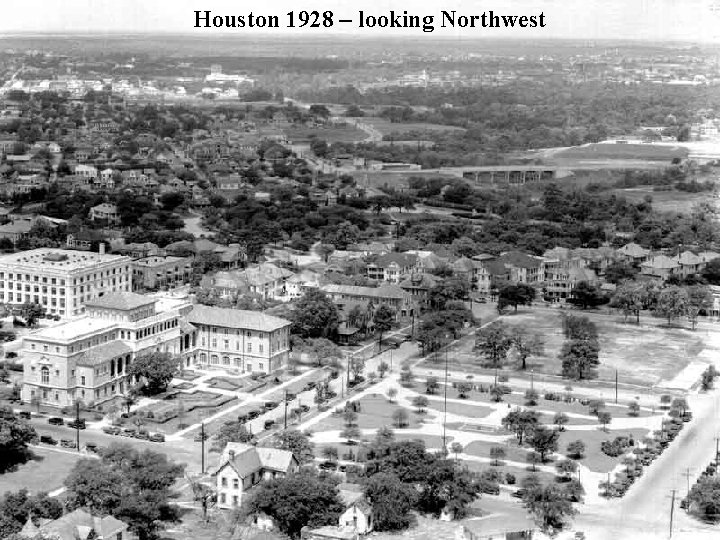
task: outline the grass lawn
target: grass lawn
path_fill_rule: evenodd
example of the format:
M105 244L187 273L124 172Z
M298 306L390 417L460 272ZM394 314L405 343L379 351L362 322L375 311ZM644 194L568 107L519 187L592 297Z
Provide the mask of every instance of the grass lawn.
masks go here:
M442 449L442 437L440 436L420 434L403 433L402 431L395 431L395 439L399 441L408 440L419 440L425 443L426 448L431 449ZM446 439L448 446L453 442L453 437L448 435Z
M394 403L390 403L385 397L377 396L369 396L359 400L361 409L356 422L359 429L377 429L384 426L392 428L396 427L393 417L394 412L399 409L404 409L408 414L408 423L407 428L414 428L419 426L418 415L413 411ZM342 415L333 415L315 424L312 428L314 432L340 430L344 429L344 421Z
M591 144L586 146L569 148L556 153L554 157L561 158L588 159L636 159L669 161L676 157L683 158L687 157L688 152L686 148L661 145L637 144Z
M613 190L611 193L624 197L630 202L635 203L642 202L647 195L651 196L653 209L662 212L676 212L684 214L689 214L694 206L700 202L706 202L710 196L707 192L691 193L673 190L669 191L653 191L653 186L641 186L634 188Z
M565 339L562 331L561 314L565 312L587 317L597 325L600 337L600 353L599 380L614 382L617 369L619 382L644 386L653 386L664 380L671 380L691 362L695 360L701 361L720 352L720 344L701 330L694 332L684 327L665 327L665 320L652 317L647 313L641 313L641 325L625 321L621 313L608 312L608 308L587 311L536 306L519 310L517 314L508 314L500 319L509 327L531 328L543 337L545 342L545 354L538 358L530 358L529 363L536 375L536 388L542 389L541 374L561 375L561 364L558 356ZM450 369L466 369L469 373L476 372L491 373L491 370L480 368L474 348L474 337L463 338L451 348ZM512 373L518 367L511 362L504 371L510 376L512 387ZM427 360L422 366L434 369L441 369Z
M607 433L599 429L598 430L582 431L569 431L561 432L559 440L559 452L564 453L569 442L577 440L582 440L586 446L586 450L585 457L578 461L594 472L605 473L613 469L617 464L621 458L619 457L614 458L606 455L600 450L600 446L603 441L607 440L611 441L618 436L632 436L638 443L644 437L649 434L649 430L639 429L624 430L626 429L615 430L609 429Z
M465 461L461 460L461 463L471 471L480 473L486 470L490 470L513 474L516 478L516 483L515 485L519 487L523 478L531 475L535 475L544 483L555 482L555 475L545 472L539 470L534 472L525 468L501 465L496 467L486 463L482 463L474 461ZM482 500L488 495L484 495L480 502L480 506L482 506Z
M418 122L414 123L393 123L383 118L373 117L364 117L362 120L363 123L370 125L377 130L383 135L414 132L431 131L455 131L459 132L466 131L462 128L452 126Z
M493 443L486 441L473 441L464 448L464 453L480 457L491 458L490 449L494 447L501 447L505 452L505 456L504 460L522 463L527 463L528 448L519 447L513 440L509 445L504 442Z
M61 488L65 479L75 464L84 455L63 452L42 448L32 448L32 451L37 457L18 467L17 471L0 474L0 494L9 491L13 492L23 489L28 489L31 493L48 492Z
M484 418L493 412L492 408L479 405L475 405L470 403L466 404L462 404L454 402L447 402L447 412L453 414L461 415L473 418ZM435 411L443 412L444 408L443 400L441 399L429 397L428 409L431 409Z

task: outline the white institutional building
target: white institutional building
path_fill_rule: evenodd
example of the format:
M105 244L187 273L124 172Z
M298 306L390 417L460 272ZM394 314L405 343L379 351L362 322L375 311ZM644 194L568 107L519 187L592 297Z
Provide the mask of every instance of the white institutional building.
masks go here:
M125 256L106 254L102 248L100 253L48 248L41 248L22 252L0 256L0 302L9 305L21 305L29 302L41 305L48 314L68 317L82 314L86 303L101 296L106 293L130 291L132 286L131 258Z

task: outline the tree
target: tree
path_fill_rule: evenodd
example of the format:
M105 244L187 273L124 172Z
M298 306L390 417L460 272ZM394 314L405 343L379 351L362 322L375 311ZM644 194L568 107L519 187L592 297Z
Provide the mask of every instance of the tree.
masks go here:
M680 411L681 416L684 416L689 409L688 401L684 398L679 397L672 400L671 407L672 409L676 409Z
M392 415L393 420L397 428L402 428L406 427L408 422L409 416L406 410L402 408L399 408L394 411Z
M283 430L274 435L273 447L292 452L300 464L311 463L314 459L314 445L306 433L296 430Z
M568 301L572 304L576 305L584 309L601 305L606 301L604 296L598 287L589 283L586 281L580 281L571 291L571 296Z
M554 415L553 422L557 427L559 432L565 431L565 425L569 423L569 419L568 415L563 412L559 412Z
M504 389L502 385L492 385L489 390L490 395L493 397L494 401L498 403L502 401L503 396L505 393Z
M420 512L429 513L437 517L444 511L454 518L461 519L466 513L467 508L479 495L479 487L475 479L466 468L458 468L452 461L445 459L435 459L427 470L420 484L420 493L417 503L417 507Z
M561 529L564 525L567 519L574 516L575 512L570 501L562 487L555 484L549 484L532 489L527 490L523 498L526 508L532 514L539 520L544 531Z
M528 406L536 406L539 398L539 394L536 390L532 389L528 389L525 393L525 404Z
M338 461L338 451L337 447L333 446L327 446L322 449L322 454L325 459L331 461Z
M6 472L14 467L19 463L27 461L31 456L28 445L37 441L38 439L37 433L30 423L17 417L10 406L4 405L0 405L0 473Z
M604 401L599 399L595 399L588 401L588 407L590 414L599 415L601 409L604 409L606 405Z
M639 415L640 410L640 406L638 402L636 401L632 401L628 406L628 414L631 416L635 417Z
M163 352L152 352L138 357L132 362L128 368L128 376L146 380L144 390L147 394L154 395L164 391L170 382L180 369L180 361L169 353Z
M301 347L304 352L308 352L315 360L315 363L318 367L326 365L336 365L343 354L339 347L331 341L325 338L313 338L315 339L310 339Z
M37 320L45 314L45 309L39 304L27 302L21 306L19 311L21 316L25 322L27 326L31 328L36 326Z
M580 459L584 456L586 447L584 442L581 440L577 440L571 442L567 444L566 452L568 456L574 459Z
M720 285L720 258L716 258L709 261L706 265L702 273L702 277L711 285Z
M524 370L527 368L527 358L531 356L538 356L543 354L544 350L544 342L541 336L535 333L531 333L520 327L515 327L510 334L510 339L513 347L517 355L521 361L521 369Z
M660 292L654 311L655 315L666 318L669 325L674 320L686 313L689 300L687 291L677 286L670 286Z
M456 386L458 393L458 397L461 399L465 399L469 393L473 390L473 384L466 382L459 382Z
M241 514L247 516L263 513L271 517L280 531L295 539L299 538L301 530L304 526L313 528L337 523L338 518L345 508L340 499L336 481L328 477L318 476L316 472L310 469L305 469L299 472L290 474L284 477L264 481L245 497L241 509Z
M318 254L322 257L323 261L327 263L329 257L335 250L335 246L331 244L320 244L317 248Z
M385 361L381 361L379 365L378 366L378 372L381 378L384 378L385 374L385 373L389 371L389 366Z
M395 474L379 472L368 479L365 485L364 495L371 504L374 527L375 531L385 531L400 530L408 527L410 523L410 512L415 502L417 496L413 487L402 482Z
M615 261L607 266L605 270L605 281L618 285L624 282L633 280L638 271L638 270L628 263L621 261Z
M720 519L720 478L710 476L700 477L697 483L693 486L688 495L688 501L691 503L690 508L693 513L699 517L711 523L717 523Z
M414 397L412 401L412 405L416 408L418 414L424 414L429 402L427 397L420 395Z
M632 315L636 316L636 322L639 324L640 311L645 307L647 294L648 290L641 284L629 281L620 284L617 288L611 299L610 306L621 310L625 316Z
M390 387L386 392L387 397L390 402L393 402L396 397L398 393L398 389L395 387Z
M501 322L494 322L478 331L474 349L478 351L487 359L489 365L496 368L501 366L506 357L508 352L512 345L512 341L507 329L506 325Z
M230 421L224 423L215 434L213 438L213 444L210 451L217 452L222 452L229 442L248 443L253 441L254 437L247 429L244 423L237 421Z
M347 426L340 432L340 437L346 439L348 445L360 438L362 434L360 430L357 426Z
M533 411L524 411L519 409L515 409L502 419L502 425L508 430L516 434L518 444L522 445L524 436L530 434L539 423L539 416L537 412Z
M306 292L303 297L298 300L291 314L292 332L304 338L330 337L334 335L338 326L339 317L337 308L330 298L322 291L315 289L311 289Z
M560 474L568 480L570 476L576 472L578 468L578 464L573 460L567 459L557 461L556 468L559 474Z
M521 283L513 285L506 285L499 290L497 307L499 311L503 311L506 306L513 306L515 313L519 305L531 305L536 296L536 292L535 288L529 285Z
M541 425L537 425L532 431L529 437L528 442L540 456L542 462L546 461L547 454L557 451L558 448L559 432Z
M355 425L357 421L358 415L355 411L349 408L346 408L343 413L344 422L347 427Z
M603 427L603 431L607 431L607 425L611 423L612 418L611 413L607 411L602 411L598 413L598 420Z
M165 523L177 521L179 516L177 507L169 502L173 494L170 488L183 474L184 466L169 461L166 455L146 450L140 451L126 444L115 443L102 452L102 460L86 459L79 460L65 481L67 492L67 506L69 510L86 507L94 513L109 514L129 523L131 531L139 536L140 540L146 540L156 537L158 529Z
M580 380L593 378L597 375L596 371L596 367L599 363L599 344L597 340L592 339L568 339L564 343L560 353L560 357L562 362L562 375L573 380Z
M389 445L386 455L373 464L377 470L394 473L405 483L419 484L426 480L431 470L438 461L437 456L426 451L424 442L417 440L410 441L407 440L394 442Z
M56 498L51 497L42 492L31 496L25 488L17 492L6 492L0 499L0 538L7 539L20 532L29 517L35 520L44 519L53 520L63 516L63 504Z
M504 459L506 455L505 449L500 446L494 446L490 448L490 456L493 461L493 465L498 466L500 465L500 461Z
M378 344L382 344L382 338L383 334L391 329L395 319L395 312L388 306L382 303L375 311L373 315L373 322L375 330L378 332Z
M450 450L454 455L455 453L455 458L456 462L458 461L458 457L460 453L462 453L464 449L462 444L461 444L457 442L453 442L451 445Z
M426 380L426 393L432 395L436 392L439 387L439 383L438 378L433 376L429 376Z
M713 301L712 295L708 287L703 285L695 285L686 288L688 299L686 310L687 316L692 325L692 329L695 330L697 325L699 315L711 306Z
M395 441L395 434L389 427L383 426L377 430L374 438L369 447L368 458L373 459L381 458L389 453L390 447Z

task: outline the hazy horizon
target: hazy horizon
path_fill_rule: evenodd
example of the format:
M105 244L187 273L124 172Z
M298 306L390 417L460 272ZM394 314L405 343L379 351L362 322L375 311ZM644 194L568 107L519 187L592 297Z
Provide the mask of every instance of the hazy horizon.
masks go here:
M667 42L720 44L720 0L587 0L583 2L572 0L517 0L511 1L448 0L442 3L430 0L417 0L410 5L394 0L371 0L360 5L349 0L307 0L301 7L306 10L332 10L337 18L353 18L353 24L335 26L331 29L240 29L194 28L195 10L211 11L213 15L242 15L252 11L257 15L278 15L284 23L288 11L301 9L293 0L277 0L270 4L253 0L242 3L230 0L206 0L201 5L193 0L157 1L129 0L27 0L6 7L0 26L0 35L140 35L155 34L218 38L227 36L328 38L349 36L361 38L396 37L432 39L511 39L524 40L547 39L561 40ZM541 29L445 29L438 27L440 9L470 15L492 10L502 14L519 15L544 13L548 25ZM357 12L361 9L368 14L386 14L392 9L422 15L427 14L436 16L436 30L429 34L417 29L357 29Z

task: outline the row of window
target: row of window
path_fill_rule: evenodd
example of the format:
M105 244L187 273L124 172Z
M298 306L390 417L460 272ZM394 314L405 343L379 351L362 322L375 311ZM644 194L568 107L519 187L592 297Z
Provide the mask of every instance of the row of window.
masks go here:
M220 365L221 358L217 355L210 355L210 365ZM242 369L242 358L235 357L232 361L232 365L237 368ZM222 356L222 365L227 366L231 366L231 359L227 356ZM206 364L208 356L204 353L200 353L199 360L201 364ZM253 370L251 362L247 362L245 368L245 372L250 372ZM257 370L264 371L264 363L259 361Z
M67 280L60 278L49 278L45 276L15 273L7 273L7 280L15 280L29 282L44 283L48 283L55 285L59 282L60 286L65 286ZM128 273L130 269L129 265L121 268L114 267L110 269L89 275L75 278L71 281L73 285L87 281L97 280L99 275L100 279L118 274ZM0 280L6 280L5 272L0 272Z

